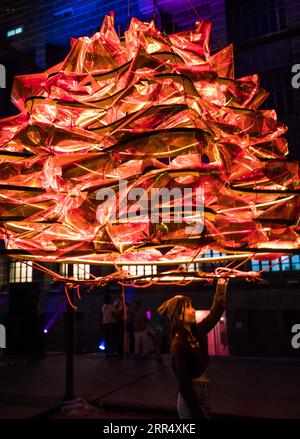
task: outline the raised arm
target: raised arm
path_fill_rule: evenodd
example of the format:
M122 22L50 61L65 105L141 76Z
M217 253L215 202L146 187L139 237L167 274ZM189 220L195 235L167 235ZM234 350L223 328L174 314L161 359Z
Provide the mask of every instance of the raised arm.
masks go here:
M206 333L210 332L220 319L224 311L225 307L225 303L228 283L228 279L219 278L217 284L216 291L214 297L213 303L207 316L196 325Z

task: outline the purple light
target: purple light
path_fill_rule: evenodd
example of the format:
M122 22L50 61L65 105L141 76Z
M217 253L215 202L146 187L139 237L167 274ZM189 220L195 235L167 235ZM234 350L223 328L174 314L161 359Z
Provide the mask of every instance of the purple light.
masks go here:
M0 307L6 303L8 299L6 298L8 297L3 296L5 297L0 297Z
M52 317L51 318L47 323L46 321L46 329L45 327L44 333L47 333L48 331L48 329L53 325L56 320L64 310L66 306L67 302L65 297L64 296L63 300L56 310Z
M151 320L151 312L152 311L148 310L146 312L148 320Z
M47 329L43 329L45 330L43 331L45 334L49 332L48 331Z

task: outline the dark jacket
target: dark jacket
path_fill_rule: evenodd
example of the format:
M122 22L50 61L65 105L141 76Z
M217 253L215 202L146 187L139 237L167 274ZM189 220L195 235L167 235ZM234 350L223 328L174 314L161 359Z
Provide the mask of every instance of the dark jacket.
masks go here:
M189 407L191 411L192 416L196 418L199 411L199 403L196 392L193 385L193 380L203 374L209 362L208 349L208 344L207 335L219 321L224 311L224 306L227 287L227 283L223 285L217 285L217 287L212 306L208 315L200 322L192 325L192 332L200 346L193 348L185 337L181 335L173 339L171 347L171 365L179 384L179 391Z

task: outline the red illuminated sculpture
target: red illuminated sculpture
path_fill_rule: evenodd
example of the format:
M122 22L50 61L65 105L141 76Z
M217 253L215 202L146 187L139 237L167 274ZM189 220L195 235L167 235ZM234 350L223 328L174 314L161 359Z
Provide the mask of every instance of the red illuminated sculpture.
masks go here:
M287 143L283 136L287 128L277 120L275 110L259 110L268 93L260 87L258 75L235 79L232 45L211 56L209 46L211 24L203 19L193 31L167 35L157 30L154 25L133 19L123 39L114 30L113 16L106 16L100 31L91 38L83 37L72 41L71 50L64 61L43 73L15 77L12 100L21 112L17 115L0 121L0 234L8 253L21 260L96 264L165 263L181 264L197 260L210 248L237 259L251 257L270 259L299 250L299 163L287 161ZM156 191L164 188L176 195L165 201L155 197ZM186 206L185 215L178 216L182 205Z

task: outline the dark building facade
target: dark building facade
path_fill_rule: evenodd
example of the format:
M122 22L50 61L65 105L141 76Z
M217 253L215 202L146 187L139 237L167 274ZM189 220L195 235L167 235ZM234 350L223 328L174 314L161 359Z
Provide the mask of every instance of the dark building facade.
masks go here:
M288 139L291 159L300 159L300 144L298 131L300 112L300 94L298 89L292 87L292 67L300 62L300 6L298 0L227 0L226 5L227 27L228 41L235 44L235 63L237 77L256 73L260 76L262 86L271 92L263 107L276 109L279 119L288 126L287 139Z

